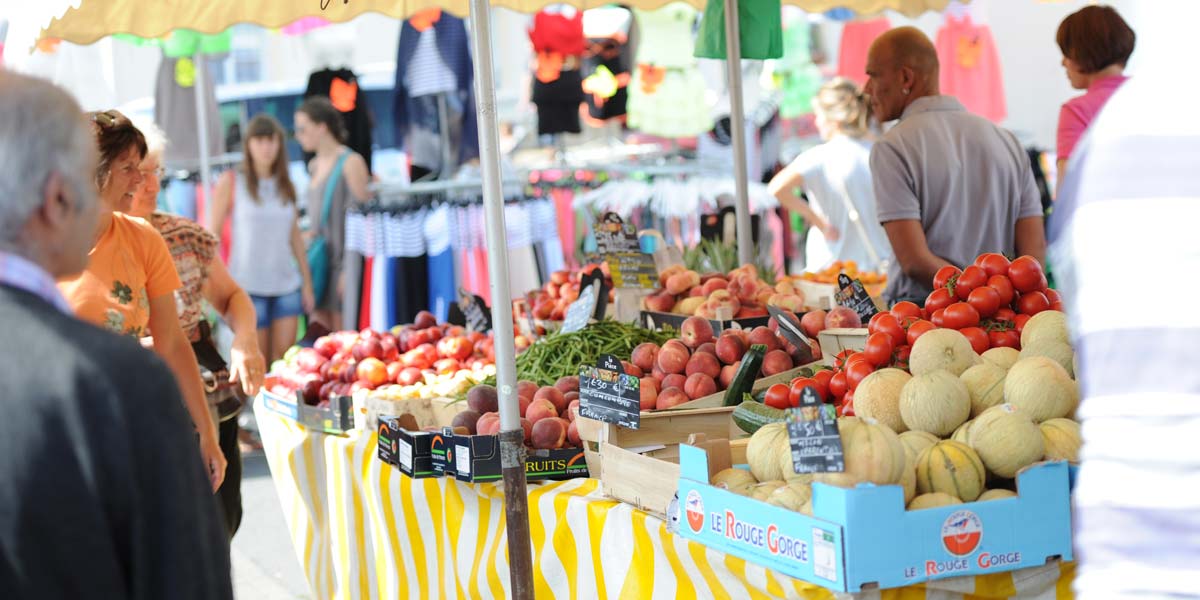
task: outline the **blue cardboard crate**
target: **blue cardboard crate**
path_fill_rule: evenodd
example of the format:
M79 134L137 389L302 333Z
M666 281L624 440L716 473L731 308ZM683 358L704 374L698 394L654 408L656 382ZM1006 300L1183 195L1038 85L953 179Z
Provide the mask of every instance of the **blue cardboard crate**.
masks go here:
M1040 463L1017 474L1018 497L906 512L902 487L865 484L853 489L813 484L813 517L738 495L708 483L707 454L696 447L680 445L680 532L683 536L782 573L838 591L855 592L873 588L894 588L942 578L993 573L1044 565L1050 559L1072 560L1069 474L1066 462Z
M338 396L330 399L329 408L305 405L298 395L282 396L271 392L264 388L259 393L260 400L266 408L284 416L313 430L342 435L354 428L352 408L352 400L350 396Z

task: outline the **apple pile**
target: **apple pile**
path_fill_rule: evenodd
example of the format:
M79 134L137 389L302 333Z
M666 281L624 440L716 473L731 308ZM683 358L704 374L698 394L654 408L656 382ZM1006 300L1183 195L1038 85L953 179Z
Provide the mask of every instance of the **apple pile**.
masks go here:
M578 272L562 271L556 271L551 274L550 279L541 289L533 293L533 297L530 303L530 310L533 317L540 320L561 321L565 318L568 306L579 298L582 278L597 269L605 271L609 287L609 301L612 302L614 296L611 279L609 279L605 270L601 265L593 264L585 267Z
M629 361L622 363L626 373L641 378L641 410L658 410L670 408L727 389L735 376L745 354L752 345L763 344L767 349L760 372L756 376L770 376L797 367L798 352L791 344L777 334L775 320L771 319L770 326L760 326L752 330L728 329L715 336L710 320L694 315L683 322L678 339L669 340L660 346L649 342L641 344L634 348ZM820 352L814 341L813 352Z
M703 317L707 319L716 319L719 310L725 308L736 319L768 316L766 306L770 305L798 313L804 310L804 294L789 281L782 281L773 286L761 280L755 267L748 264L734 269L729 274L711 273L702 275L678 265L666 268L659 274L661 291L643 298L643 308L648 311Z
M517 391L521 421L527 446L537 449L555 449L567 447L580 447L581 443L576 427L579 402L579 380L577 376L561 377L553 386L539 386L534 382L522 380L518 382ZM471 388L467 394L467 408L453 418L452 427L465 429L471 435L493 435L499 433L498 394L494 385L480 384Z
M431 313L422 310L412 324L394 328L392 332L377 332L368 328L359 332L340 331L318 338L311 348L295 348L286 355L284 365L273 373L276 383L271 391L286 395L300 389L306 404L317 406L327 405L330 398L366 390L389 398L451 396L463 387L494 373L494 342L489 335L476 332L467 333L462 327L439 324Z

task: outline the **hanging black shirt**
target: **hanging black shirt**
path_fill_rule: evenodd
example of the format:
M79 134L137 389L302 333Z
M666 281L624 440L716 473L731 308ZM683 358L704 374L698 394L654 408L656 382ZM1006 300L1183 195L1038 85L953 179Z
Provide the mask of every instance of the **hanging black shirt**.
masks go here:
M371 169L373 117L370 112L365 92L358 87L358 81L354 72L348 69L323 69L310 75L305 97L321 96L329 99L343 116L347 136L346 145L364 158L369 170ZM312 155L305 153L306 162L310 160Z

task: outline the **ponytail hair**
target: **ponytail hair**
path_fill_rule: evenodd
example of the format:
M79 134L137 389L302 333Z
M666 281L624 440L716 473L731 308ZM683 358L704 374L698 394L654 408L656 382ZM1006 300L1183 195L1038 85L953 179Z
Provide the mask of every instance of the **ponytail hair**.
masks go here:
M871 108L864 93L853 81L841 77L837 77L822 85L812 101L813 110L826 122L836 126L843 133L854 138L862 138L870 133Z

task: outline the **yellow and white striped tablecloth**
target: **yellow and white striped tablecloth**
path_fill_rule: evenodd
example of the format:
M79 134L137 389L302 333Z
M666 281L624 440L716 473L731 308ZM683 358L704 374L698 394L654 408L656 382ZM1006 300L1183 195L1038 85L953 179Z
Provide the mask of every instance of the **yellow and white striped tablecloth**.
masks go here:
M298 557L314 597L324 599L381 599L508 598L509 583L502 487L497 484L467 484L444 478L412 480L377 459L374 432L355 432L346 438L311 432L255 402L255 412L269 464ZM605 599L780 598L825 599L839 596L820 587L786 576L669 533L663 520L600 495L597 479L579 479L528 486L536 597L575 600ZM857 595L865 599L936 600L1019 598L1054 600L1071 599L1072 564L1053 564L1023 571L944 580L923 586Z

